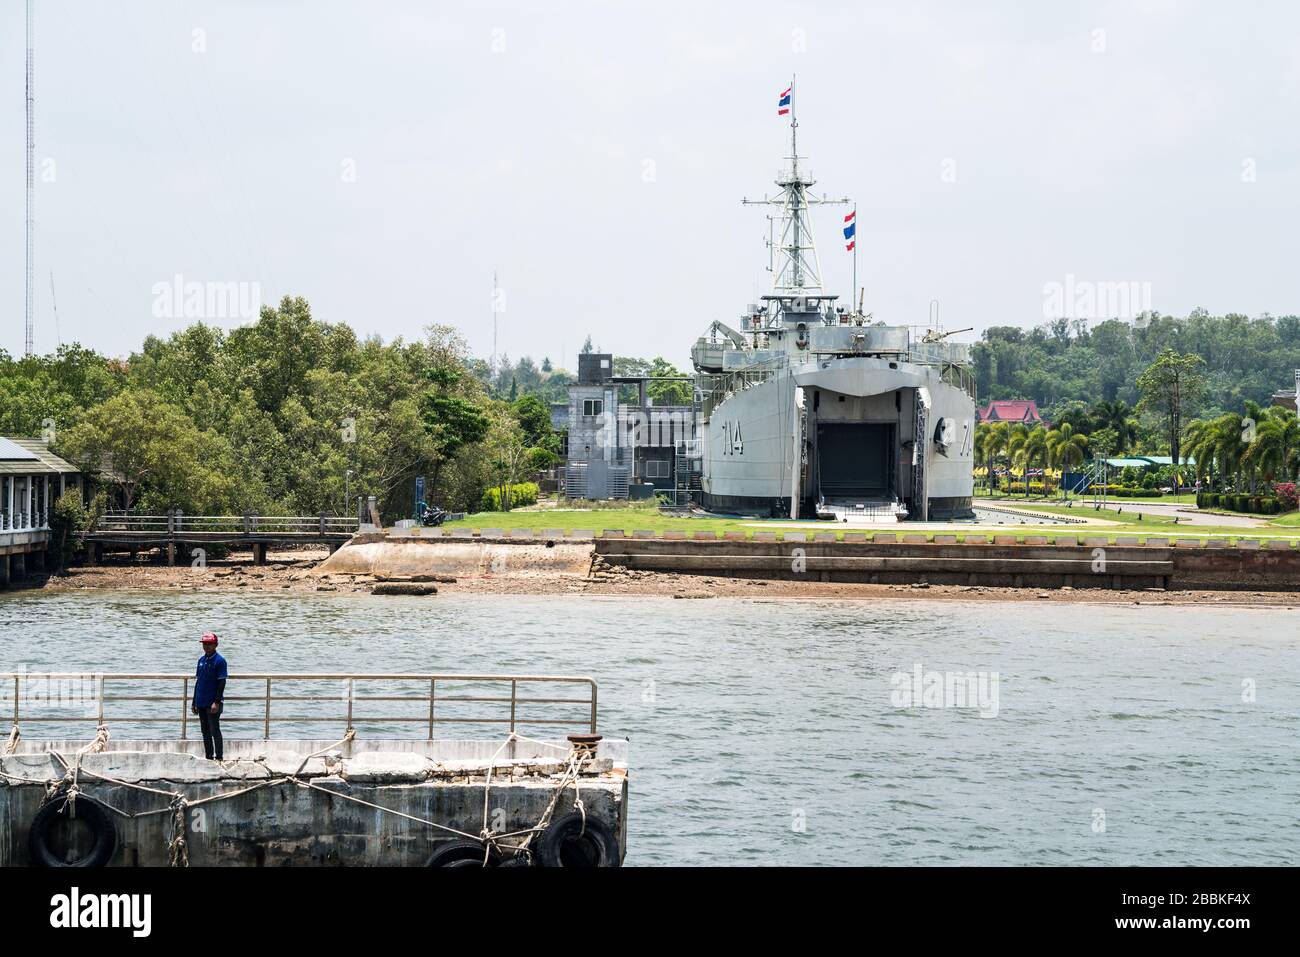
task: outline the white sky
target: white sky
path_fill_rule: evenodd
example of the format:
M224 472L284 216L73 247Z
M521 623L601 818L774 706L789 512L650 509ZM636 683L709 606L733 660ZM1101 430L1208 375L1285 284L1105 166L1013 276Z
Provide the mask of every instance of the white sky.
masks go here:
M154 284L173 280L259 283L263 300L303 294L318 319L347 322L362 334L415 337L429 321L459 325L478 354L491 352L491 273L499 270L507 309L500 317L501 351L574 364L586 333L607 351L686 362L690 344L713 318L730 322L767 286L764 213L739 203L768 189L789 140L775 97L798 74L800 146L824 191L859 202L859 278L876 319L923 325L933 297L946 327L1041 323L1046 282L1146 281L1161 312L1297 312L1296 224L1300 193L1300 9L1292 4L1141 2L1054 4L647 3L255 2L248 0L37 0L37 351L56 346L49 276L54 271L59 336L120 356L187 323L153 316ZM1 142L0 349L23 350L24 3L10 0L0 10ZM835 209L814 217L827 286L849 299L851 261L839 241Z

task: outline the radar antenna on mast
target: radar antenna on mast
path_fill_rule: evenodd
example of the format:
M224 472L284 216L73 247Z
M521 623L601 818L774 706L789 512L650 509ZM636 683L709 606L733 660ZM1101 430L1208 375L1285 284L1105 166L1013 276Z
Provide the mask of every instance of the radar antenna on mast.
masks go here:
M795 79L793 76L790 87L790 111L791 149L787 166L780 170L776 183L780 188L778 195L757 200L742 199L742 204L775 206L781 209L775 218L779 221L779 239L770 243L771 251L772 293L800 294L823 291L820 264L811 225L810 208L815 205L846 205L850 200L815 196L808 191L815 182L808 170L800 168L800 157L797 151L797 120L795 106Z

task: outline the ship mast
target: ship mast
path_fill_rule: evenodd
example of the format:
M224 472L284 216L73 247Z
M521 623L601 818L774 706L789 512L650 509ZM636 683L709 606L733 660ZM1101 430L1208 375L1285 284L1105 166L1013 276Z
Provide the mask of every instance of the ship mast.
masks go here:
M823 292L820 264L811 225L810 208L815 205L840 205L849 203L848 199L831 199L825 196L818 197L808 192L815 182L808 171L800 169L797 147L797 127L795 80L793 76L790 87L790 115L791 147L787 166L780 171L776 183L781 190L776 196L755 200L743 199L742 204L777 206L780 210L776 217L780 224L778 241L769 243L771 251L772 294L777 295L798 295Z

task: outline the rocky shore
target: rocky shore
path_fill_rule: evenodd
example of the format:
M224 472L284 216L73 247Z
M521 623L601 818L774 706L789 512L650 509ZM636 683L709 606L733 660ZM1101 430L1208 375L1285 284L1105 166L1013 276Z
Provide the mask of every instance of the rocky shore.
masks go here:
M206 568L170 567L157 563L129 562L73 568L63 575L34 576L20 587L55 593L83 590L213 592L348 595L419 595L436 602L438 594L588 595L604 597L654 596L690 599L729 597L818 600L839 599L923 598L927 600L1004 601L1163 605L1190 604L1300 607L1300 589L1294 592L1118 590L1077 588L1038 589L916 583L908 585L746 579L636 571L607 565L597 558L589 575L551 574L461 576L437 575L385 576L322 573L317 568L328 555L322 550L273 553L262 567L241 559L210 563Z

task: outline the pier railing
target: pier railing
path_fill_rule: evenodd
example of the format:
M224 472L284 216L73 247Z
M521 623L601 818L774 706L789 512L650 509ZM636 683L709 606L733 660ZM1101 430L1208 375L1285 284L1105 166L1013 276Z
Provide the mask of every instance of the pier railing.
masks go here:
M270 516L247 513L240 515L188 515L177 510L155 515L148 514L108 513L102 516L96 528L97 532L130 533L152 535L174 535L182 533L233 533L247 535L282 533L302 535L351 534L357 532L358 522L355 517L322 514L311 516Z
M414 673L394 674L251 673L229 675L220 721L224 731L252 724L265 740L278 730L284 737L319 737L312 732L356 729L379 735L404 735L417 728L432 741L439 726L458 725L508 727L510 731L536 727L558 726L595 733L597 721L597 684L587 676ZM0 672L0 715L8 714L23 737L34 727L80 725L79 733L105 724L119 739L123 728L148 728L154 738L176 732L182 740L198 735L199 716L191 713L195 676L172 673L119 674Z

